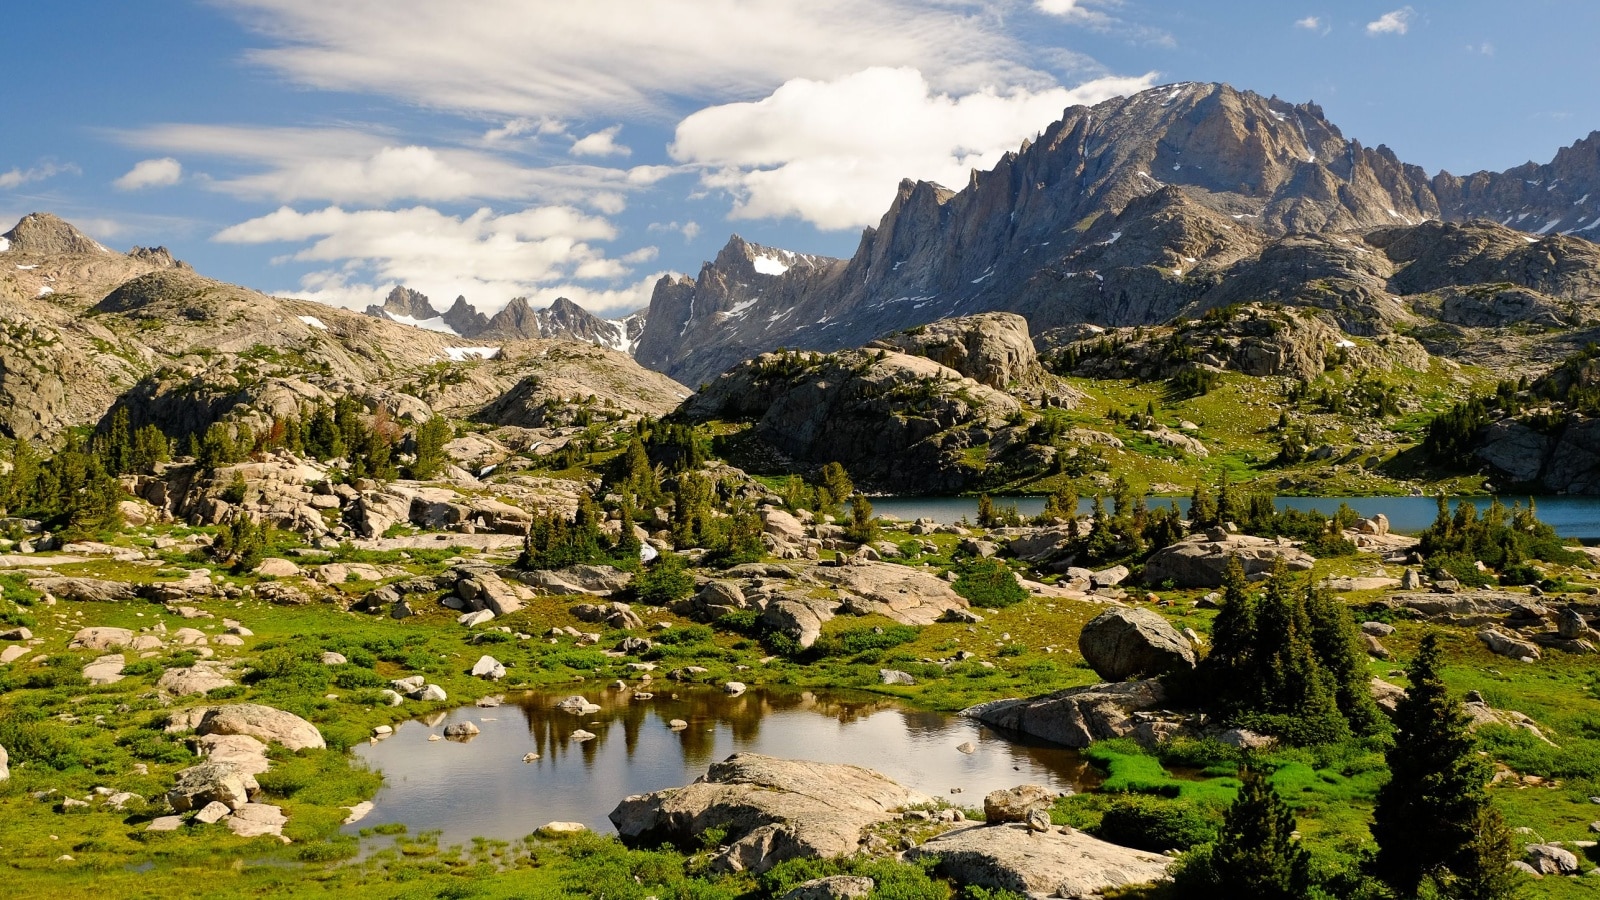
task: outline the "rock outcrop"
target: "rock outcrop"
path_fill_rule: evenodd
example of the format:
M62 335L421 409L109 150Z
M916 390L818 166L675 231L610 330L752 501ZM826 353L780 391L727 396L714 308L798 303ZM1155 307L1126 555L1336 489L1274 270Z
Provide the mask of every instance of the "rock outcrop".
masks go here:
M1156 743L1158 735L1151 727L1152 718L1140 714L1158 710L1165 699L1165 692L1157 680L1145 680L1070 689L1032 698L991 701L962 710L961 715L994 727L1028 735L1073 748L1083 748L1098 740L1131 736L1146 743Z
M946 832L906 852L909 859L937 859L936 871L958 883L1033 897L1087 898L1100 896L1109 889L1156 882L1164 877L1176 860L1165 856L1118 846L1067 828L1038 834L1022 823L993 826L971 825Z
M326 745L320 732L310 723L296 715L259 704L246 703L211 707L197 707L173 714L167 727L168 732L193 731L201 735L242 735L254 737L265 742L276 742L290 750L323 749Z
M804 466L819 467L829 462L841 462L857 482L890 490L953 491L962 489L979 474L966 455L971 449L987 447L1021 405L1009 395L968 378L929 359L880 349L843 351L830 354L766 354L735 367L689 399L678 412L692 422L716 419L753 422L753 435L776 452Z
M749 753L739 753L711 766L705 778L685 787L628 797L608 816L624 842L652 847L664 840L692 847L706 830L723 829L725 844L711 860L716 868L760 873L785 860L802 857L833 858L855 853L868 827L895 818L900 808L929 800L877 773L860 767L785 760Z
M1143 579L1149 585L1159 585L1169 581L1181 588L1220 587L1229 558L1238 557L1247 577L1254 581L1265 578L1280 558L1291 572L1310 571L1316 559L1287 541L1224 533L1203 533L1193 535L1155 553L1146 562Z

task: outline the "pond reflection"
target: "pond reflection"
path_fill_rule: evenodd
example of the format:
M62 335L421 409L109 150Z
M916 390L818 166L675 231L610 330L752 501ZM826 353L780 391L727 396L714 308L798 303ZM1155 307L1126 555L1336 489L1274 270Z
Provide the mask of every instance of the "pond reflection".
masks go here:
M1002 735L968 720L905 707L890 699L868 694L754 688L736 697L714 689L664 685L648 700L621 690L588 690L580 694L600 710L576 715L555 706L574 691L511 694L496 708L466 707L399 725L391 738L356 749L356 754L386 775L372 814L346 831L392 822L405 822L413 832L440 828L446 843L467 842L472 836L518 839L548 821L578 821L605 833L613 830L606 816L624 796L691 783L712 763L740 751L871 767L918 791L965 805L981 805L984 792L1023 783L1042 783L1061 789L1081 789L1096 777L1079 755L1063 748ZM463 742L428 740L451 723L473 721L482 732ZM595 735L590 740L573 740L579 730ZM956 749L970 741L973 753Z

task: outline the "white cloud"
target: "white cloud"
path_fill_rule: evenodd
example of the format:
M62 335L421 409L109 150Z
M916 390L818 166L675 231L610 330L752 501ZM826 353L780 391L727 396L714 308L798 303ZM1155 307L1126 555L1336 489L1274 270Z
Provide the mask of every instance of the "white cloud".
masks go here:
M691 242L701 233L701 228L698 223L691 221L681 223L677 221L665 222L653 222L648 225L646 230L651 233L674 232L682 234L686 242Z
M149 159L139 162L128 172L112 183L118 190L131 191L175 185L181 180L183 172L179 161L170 157L155 159Z
M690 115L678 127L670 152L679 161L701 167L705 184L731 192L735 198L734 218L798 217L829 230L875 224L889 204L898 181L908 176L962 187L970 169L986 167L1060 117L1065 107L1096 102L1149 87L1155 76L1096 79L1077 88L1015 89L1006 94L987 89L959 96L935 92L919 72L909 69L872 68L832 81L791 80L762 101L715 106Z
M1316 16L1309 16L1295 21L1295 26L1305 30L1316 31L1322 28L1322 22L1320 18Z
M81 174L81 170L74 164L58 164L46 162L27 169L16 168L0 173L0 190L10 190L26 184L43 181L61 174Z
M1469 44L1466 49L1470 52L1474 52L1482 55L1491 57L1495 55L1495 48L1493 44L1487 41L1476 45Z
M627 170L580 164L533 167L520 165L495 152L457 147L434 147L405 143L392 135L354 128L281 128L217 125L170 124L117 133L116 137L128 146L224 159L256 170L211 178L205 183L208 189L247 199L381 205L403 200L437 203L471 200L536 200L561 203L583 202L600 190L613 195L634 185ZM506 135L524 132L508 124ZM534 133L544 126L528 125Z
M534 119L519 117L510 120L503 126L491 129L483 134L484 143L492 144L527 135L543 136L565 134L566 124L553 118Z
M632 148L616 143L615 139L621 129L620 124L606 129L592 133L575 141L569 151L574 156L629 156Z
M942 89L971 90L985 84L1041 84L1047 80L1030 66L1027 48L1005 31L1004 20L986 4L966 2L928 3L906 0L591 0L580 3L529 3L524 0L475 0L469 12L431 0L218 0L267 37L271 45L251 57L300 83L323 89L370 92L437 108L526 117L672 117L680 97L715 102L767 91L792 78L833 79L873 65L917 67Z
M1389 34L1404 35L1409 31L1409 27L1415 16L1415 12L1412 7L1408 6L1391 12L1386 13L1365 26L1368 36L1376 36Z
M284 260L327 265L303 277L296 295L359 309L389 286L402 283L438 299L465 294L487 312L498 308L515 295L530 295L552 283L593 279L612 280L629 274L625 263L608 258L590 242L614 240L617 231L609 221L566 206L534 207L503 215L482 208L468 217L452 217L423 205L403 210L345 210L336 206L304 214L287 207L220 231L213 240L235 244L304 244Z

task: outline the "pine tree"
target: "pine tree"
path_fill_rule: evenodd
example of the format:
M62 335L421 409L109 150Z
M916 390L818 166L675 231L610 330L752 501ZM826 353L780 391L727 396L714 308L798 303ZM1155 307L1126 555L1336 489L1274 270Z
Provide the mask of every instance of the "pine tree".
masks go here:
M1311 893L1310 856L1292 836L1296 826L1293 813L1264 776L1253 770L1245 769L1240 794L1228 810L1217 842L1182 868L1175 878L1179 896L1228 898L1232 900L1304 900Z
M1256 699L1245 717L1262 729L1296 745L1345 741L1351 732L1339 709L1329 675L1314 652L1302 593L1298 591L1282 560L1278 558L1257 608L1256 641L1252 653L1257 662Z
M1369 676L1366 671L1366 650L1349 609L1327 590L1319 589L1308 583L1305 588L1304 604L1312 649L1328 675L1339 711L1356 734L1365 736L1379 733L1387 727L1387 721L1373 700Z
M1224 470L1219 476L1216 498L1216 509L1217 523L1222 524L1239 521L1245 511L1240 505L1231 485L1228 473Z
M845 538L860 544L869 544L881 538L881 531L878 521L874 518L872 505L864 496L857 494L852 499L851 519L846 528Z
M1414 896L1425 880L1460 884L1470 892L1458 895L1487 899L1510 897L1508 883L1499 875L1511 862L1509 839L1499 833L1504 825L1492 808L1485 786L1489 772L1487 761L1477 756L1466 713L1450 695L1440 677L1441 655L1437 632L1425 636L1407 672L1411 687L1395 712L1396 740L1386 755L1391 778L1378 792L1371 832L1379 847L1373 862L1373 872L1401 896Z
M1191 495L1189 517L1194 528L1209 528L1218 524L1216 504L1207 486L1201 481L1197 481Z
M843 465L837 462L831 462L823 466L817 488L817 507L819 512L834 513L839 512L846 500L855 492L855 488Z
M1238 557L1230 554L1224 573L1222 599L1218 613L1212 624L1211 649L1200 665L1203 682L1226 716L1238 712L1239 686L1255 684L1257 680L1254 652L1257 612L1257 602Z
M412 478L423 480L432 478L443 471L449 460L444 452L444 445L450 438L452 430L447 419L436 415L416 428L414 440L416 447L415 461L411 467Z

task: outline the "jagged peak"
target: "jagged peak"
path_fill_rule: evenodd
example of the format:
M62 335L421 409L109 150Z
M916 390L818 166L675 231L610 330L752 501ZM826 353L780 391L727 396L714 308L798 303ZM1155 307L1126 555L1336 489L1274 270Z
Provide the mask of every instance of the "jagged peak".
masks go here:
M23 216L11 230L1 235L12 252L55 255L113 254L107 248L85 235L71 224L52 214L44 212L34 212Z

